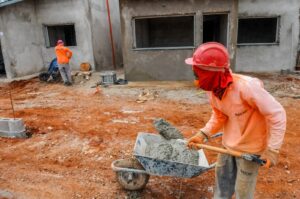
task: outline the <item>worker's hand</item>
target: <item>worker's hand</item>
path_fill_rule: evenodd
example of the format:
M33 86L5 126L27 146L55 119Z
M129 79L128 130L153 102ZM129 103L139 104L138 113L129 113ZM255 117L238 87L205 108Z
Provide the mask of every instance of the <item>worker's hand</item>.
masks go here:
M201 132L198 133L189 139L187 145L190 149L198 150L201 148L196 145L198 144L202 144L206 138L206 136Z
M262 153L261 159L263 159L267 161L265 165L263 166L266 168L271 168L271 167L276 165L278 162L279 151L277 150L272 149L268 148L267 148L263 154Z

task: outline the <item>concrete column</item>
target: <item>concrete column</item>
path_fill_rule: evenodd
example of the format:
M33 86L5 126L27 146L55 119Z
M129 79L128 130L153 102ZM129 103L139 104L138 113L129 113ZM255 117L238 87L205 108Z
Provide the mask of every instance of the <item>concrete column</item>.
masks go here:
M194 29L195 37L195 46L196 48L201 44L203 43L203 36L202 38L203 32L203 15L201 11L197 11L195 15L195 31Z
M230 42L228 47L230 55L230 62L232 71L235 71L236 67L236 55L238 30L238 0L233 0L232 3L230 24L230 28L229 32L230 38Z

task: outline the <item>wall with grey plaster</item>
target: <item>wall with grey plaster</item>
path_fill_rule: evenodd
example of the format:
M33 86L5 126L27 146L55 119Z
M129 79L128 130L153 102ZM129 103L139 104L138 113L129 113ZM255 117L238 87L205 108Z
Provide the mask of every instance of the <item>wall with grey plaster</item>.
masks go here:
M254 72L273 71L278 71L282 69L294 69L296 64L296 59L297 47L299 39L299 12L300 4L299 0L289 0L285 1L279 0L266 0L262 1L256 0L239 0L239 16L249 16L251 17L256 16L261 17L276 16L280 16L280 31L279 33L280 41L278 45L238 46L237 50L236 69L238 71Z
M89 62L93 67L95 66L93 53L93 49L91 29L91 11L90 6L88 1L76 0L38 0L36 6L37 19L39 28L39 32L42 44L42 50L44 61L45 67L48 67L48 65L55 56L54 48L46 48L45 40L43 32L43 25L53 25L74 24L76 34L77 46L69 47L73 52L73 56L71 60L70 64L73 70L77 70L80 68L80 64L84 62Z
M90 0L91 7L92 21L92 29L93 43L94 53L96 68L98 71L110 69L113 69L112 52L110 33L108 19L108 15L107 8L105 0L100 1L98 0ZM119 4L119 0L109 0L109 2L112 26L113 36L114 41L115 55L116 66L121 67L123 62L122 57L121 36L120 17Z
M202 41L202 13L229 13L232 8L232 0L225 1L223 0L204 0L200 1L190 0L186 1L174 0L155 0L151 1L143 0L120 0L122 36L123 55L126 78L133 81L148 80L189 80L193 78L191 67L187 66L184 62L184 60L192 55L194 49L153 50L133 50L133 37L132 20L134 17L157 16L176 15L195 14L195 46L198 46ZM231 46L233 39L229 37L229 41L228 45ZM230 24L233 17L230 13L229 18ZM230 50L235 50L234 48L230 48Z
M93 68L98 70L113 69L111 47L106 5L105 1L93 0L26 0L26 1L5 7L0 8L0 32L3 32L3 36L0 36L6 69L8 78L23 76L33 74L47 69L51 61L55 56L54 48L46 48L45 37L43 30L43 25L55 25L74 24L76 33L77 46L73 47L69 47L73 52L73 57L70 63L73 70L79 70L81 62L89 62ZM114 38L116 61L117 66L122 66L122 56L120 23L119 4L119 0L110 0L111 16Z
M34 0L28 0L23 2L12 5L5 7L0 8L0 14L1 20L0 31L3 32L3 36L1 36L1 42L7 76L8 78L12 78L32 74L43 70L43 65L42 54L39 41L38 27L36 19L36 15L34 5Z

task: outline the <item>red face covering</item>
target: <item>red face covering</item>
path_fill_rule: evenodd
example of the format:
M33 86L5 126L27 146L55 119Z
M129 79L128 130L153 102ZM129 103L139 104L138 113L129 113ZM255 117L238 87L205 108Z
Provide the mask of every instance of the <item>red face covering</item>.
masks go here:
M221 89L225 89L233 80L229 70L227 69L226 68L225 72L203 70L196 66L193 66L193 70L195 74L196 77L198 77L198 87L206 91L216 91Z

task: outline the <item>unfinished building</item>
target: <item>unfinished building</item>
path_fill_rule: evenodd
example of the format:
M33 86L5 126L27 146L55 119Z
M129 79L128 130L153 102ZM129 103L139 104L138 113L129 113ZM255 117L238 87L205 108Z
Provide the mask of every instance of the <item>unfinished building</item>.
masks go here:
M202 43L210 41L216 41L222 43L229 49L231 62L231 67L234 71L257 72L279 71L283 69L295 70L299 37L299 1L295 0L284 1L276 0L257 1L249 0L207 0L191 1L169 0L154 1L138 0L120 0L121 20L123 55L126 79L137 81L140 80L188 80L194 77L189 67L185 66L184 59L191 56L195 48Z
M266 0L262 1L244 0L239 0L239 14L237 51L236 68L237 71L253 72L262 72L286 70L295 70L297 59L299 40L299 20L300 0L289 0L285 1L277 0Z
M46 69L51 61L55 56L54 49L57 39L63 39L65 43L74 53L70 64L73 69L79 69L81 63L86 62L90 63L94 70L98 70L111 69L122 64L122 55L120 43L119 5L118 0L101 1L95 0L0 0L0 36L1 40L0 44L1 48L0 59L0 76L10 78L18 77L33 74ZM110 14L108 17L107 3L109 3L110 9ZM113 39L111 38L109 26L111 27ZM115 49L112 53L112 45ZM109 18L112 25L109 25Z

